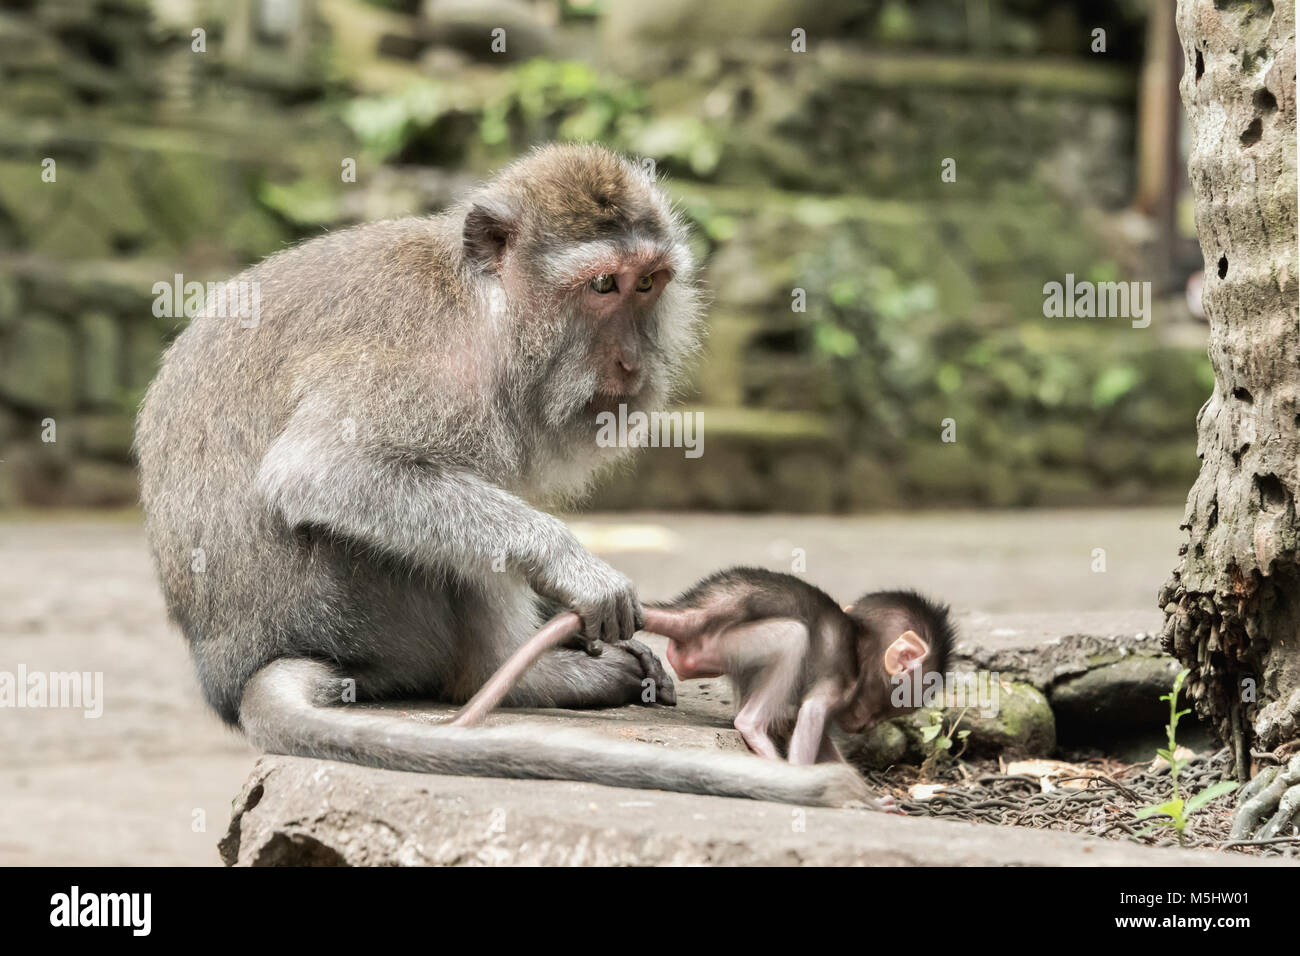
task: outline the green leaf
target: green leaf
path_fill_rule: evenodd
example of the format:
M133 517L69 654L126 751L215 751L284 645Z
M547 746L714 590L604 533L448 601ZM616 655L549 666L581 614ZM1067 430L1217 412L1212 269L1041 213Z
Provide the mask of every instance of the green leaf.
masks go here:
M1097 408L1104 408L1112 405L1138 385L1140 378L1139 372L1131 366L1119 366L1105 369L1094 383L1092 394L1092 405Z
M922 742L930 742L939 734L940 728L937 724L921 728Z
M814 327L814 344L822 353L838 358L849 358L854 356L859 352L860 346L855 336L850 331L832 323L823 323Z
M1235 790L1238 785L1236 781L1220 781L1190 798L1187 802L1185 812L1189 815L1195 812L1207 803L1218 797Z
M1171 800L1161 805L1146 806L1138 810L1135 816L1139 819L1145 819L1158 814L1163 814L1175 819L1179 818L1183 811L1184 801L1180 799Z

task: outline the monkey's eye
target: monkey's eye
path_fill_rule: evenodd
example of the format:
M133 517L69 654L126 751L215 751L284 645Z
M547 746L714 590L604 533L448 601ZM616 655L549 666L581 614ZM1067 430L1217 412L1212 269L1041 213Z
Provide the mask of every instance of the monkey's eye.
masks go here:
M600 294L605 294L616 291L617 285L614 275L604 274L592 279L589 284L591 289Z
M636 292L646 292L651 290L654 285L654 279L652 275L644 275L639 277L635 285Z

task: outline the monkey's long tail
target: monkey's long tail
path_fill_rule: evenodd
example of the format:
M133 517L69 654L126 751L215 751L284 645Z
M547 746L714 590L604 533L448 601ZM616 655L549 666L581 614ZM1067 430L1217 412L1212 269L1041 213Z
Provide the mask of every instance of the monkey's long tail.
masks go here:
M848 765L828 763L801 767L753 756L701 750L671 750L648 744L616 741L598 734L525 723L483 729L423 724L396 716L326 703L337 698L338 677L323 663L302 659L279 659L258 671L244 689L239 722L251 742L267 753L323 758L394 770L473 776L576 780L611 786L748 798L811 806L875 805L863 780Z

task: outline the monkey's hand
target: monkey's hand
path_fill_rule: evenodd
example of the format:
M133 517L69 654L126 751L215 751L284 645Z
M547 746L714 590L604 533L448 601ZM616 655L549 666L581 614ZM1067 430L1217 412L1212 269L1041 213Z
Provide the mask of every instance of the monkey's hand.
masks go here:
M644 623L642 609L633 584L627 577L574 543L573 547L541 570L529 583L537 593L577 613L583 622L582 638L590 653L599 653L600 641L619 642L631 639Z

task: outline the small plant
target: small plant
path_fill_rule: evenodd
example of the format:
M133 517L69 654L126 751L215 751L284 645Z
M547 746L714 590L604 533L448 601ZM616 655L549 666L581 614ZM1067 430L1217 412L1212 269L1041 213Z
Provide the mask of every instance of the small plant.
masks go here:
M1220 781L1185 801L1180 794L1178 785L1179 771L1187 763L1177 757L1176 732L1179 720L1191 710L1177 710L1177 702L1184 682L1189 673L1189 669L1184 669L1176 676L1171 693L1161 696L1160 700L1170 702L1170 720L1166 727L1168 736L1168 749L1158 749L1157 754L1169 763L1172 787L1172 798L1164 804L1144 806L1136 812L1137 819L1146 819L1161 815L1166 818L1152 820L1151 825L1139 832L1139 836L1152 832L1155 827L1162 826L1172 827L1178 834L1180 842L1185 839L1185 831L1192 815L1214 799L1236 789L1238 785L1235 781Z
M921 729L922 742L932 744L932 750L922 763L922 773L929 775L945 755L954 760L958 759L966 749L966 740L972 732L968 729L958 730L959 726L967 711L967 707L963 709L945 732L943 710L932 710L929 715L929 725ZM955 740L962 741L962 748L955 753L950 753Z

